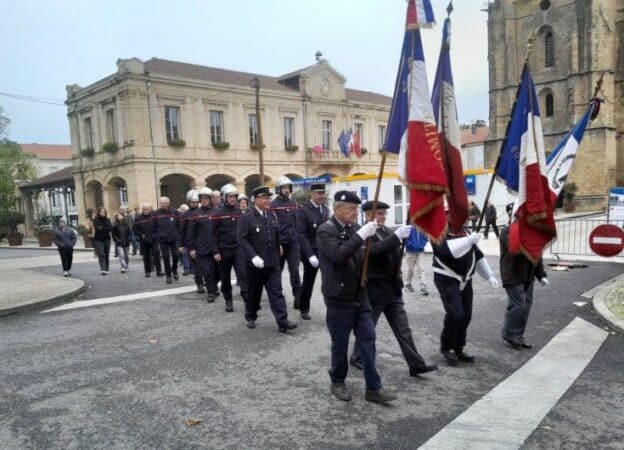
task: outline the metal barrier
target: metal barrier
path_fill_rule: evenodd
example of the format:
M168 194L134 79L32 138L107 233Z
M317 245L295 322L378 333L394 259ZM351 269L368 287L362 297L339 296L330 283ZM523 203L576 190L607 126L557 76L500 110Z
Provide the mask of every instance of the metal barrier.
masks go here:
M611 224L619 226L620 228L624 227L624 220L609 220L605 219L579 219L561 220L556 222L557 230L557 239L551 243L550 251L558 260L560 255L569 255L598 256L591 249L589 243L589 237L591 233L597 226L605 224Z

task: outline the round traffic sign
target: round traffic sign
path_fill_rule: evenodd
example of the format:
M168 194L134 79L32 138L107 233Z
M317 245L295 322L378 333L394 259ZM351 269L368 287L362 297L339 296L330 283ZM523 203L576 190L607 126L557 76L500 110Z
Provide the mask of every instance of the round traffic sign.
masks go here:
M618 226L610 224L604 224L595 228L591 233L589 237L589 244L592 250L598 255L608 257L618 255L624 248L624 231Z

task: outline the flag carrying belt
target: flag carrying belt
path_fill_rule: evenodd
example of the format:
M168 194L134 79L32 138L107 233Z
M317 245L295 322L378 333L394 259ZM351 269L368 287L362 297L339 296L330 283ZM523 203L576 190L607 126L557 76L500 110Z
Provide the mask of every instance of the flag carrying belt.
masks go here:
M449 267L444 264L437 256L434 256L434 260L440 267L433 266L433 272L442 275L455 279L459 282L459 287L460 291L463 291L468 283L470 282L474 274L475 267L476 263L476 258L474 252L472 252L472 260L467 274L463 275L458 274Z

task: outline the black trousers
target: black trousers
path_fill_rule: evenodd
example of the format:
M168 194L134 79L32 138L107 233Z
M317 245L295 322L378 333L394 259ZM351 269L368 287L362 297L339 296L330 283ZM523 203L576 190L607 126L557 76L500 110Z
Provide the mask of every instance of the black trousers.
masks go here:
M410 369L419 369L424 368L426 364L423 358L417 350L413 338L402 296L395 294L391 283L375 280L368 280L367 289L372 311L372 317L375 327L382 313L384 314L388 322L399 345L405 359ZM361 350L356 339L352 358L362 364Z
M287 262L290 276L290 282L295 303L295 304L299 304L300 299L301 283L299 271L299 266L301 259L299 243L295 241L295 242L288 244L282 244L283 250L283 254L280 258L280 271L282 271L286 262Z
M458 281L436 273L434 276L434 282L438 290L446 312L441 338L441 351L454 350L461 350L466 344L467 329L472 317L473 296L472 281L468 282L463 291L460 290Z
M307 259L303 258L302 259L303 266L304 270L303 277L303 282L301 287L300 296L300 309L301 313L308 313L310 309L310 304L316 276L319 269L312 266ZM318 257L316 250L314 254Z
M271 310L279 327L286 325L288 317L286 303L282 290L281 277L281 270L278 266L267 268L259 269L250 264L247 267L248 292L245 301L245 316L246 320L256 320L260 305L262 290L266 289Z
M344 382L348 372L348 349L351 332L353 332L360 344L364 370L364 376L367 390L378 390L382 388L381 380L375 365L376 350L375 345L376 336L375 327L372 317L372 312L365 291L360 293L357 303L342 305L326 302L327 309L326 322L331 339L331 367L329 371L331 382Z
M162 273L161 257L159 244L155 243L146 243L140 242L140 250L143 261L145 273L151 273L153 267L155 267L157 273Z
M505 316L502 334L504 339L516 339L523 338L533 300L533 281L527 284L517 284L505 287L508 297L508 304Z
M177 242L173 242L159 242L160 249L162 256L164 265L165 273L167 277L171 277L173 273L177 273L178 265L178 251Z
M200 284L205 285L208 295L216 295L216 287L215 270L216 264L212 253L209 254L201 255L196 255L196 263L195 268L196 272L196 284L198 280Z
M62 266L63 271L70 271L72 266L73 254L73 247L58 247L58 251L60 255Z
M218 264L219 268L219 273L221 284L221 291L223 294L225 300L232 300L232 293L231 276L232 268L234 268L243 298L245 298L247 291L246 282L244 274L245 273L244 266L245 264L241 253L236 248L232 249L221 249L220 252L221 260Z
M96 253L98 257L99 266L101 271L109 271L110 244L110 240L106 240L104 241L93 241L93 246Z
M499 230L495 221L491 222L486 222L484 234L484 237L487 238L489 233L490 226L492 227L495 234L498 239L499 237Z

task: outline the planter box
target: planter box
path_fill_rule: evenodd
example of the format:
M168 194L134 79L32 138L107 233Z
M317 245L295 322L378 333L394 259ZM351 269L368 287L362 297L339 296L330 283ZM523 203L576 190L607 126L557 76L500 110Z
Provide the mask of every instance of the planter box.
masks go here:
M53 243L54 239L54 233L49 230L45 230L47 231L42 231L37 234L37 236L38 242L40 247L51 247Z
M93 242L92 237L91 237L87 235L82 235L82 236L84 243L84 247L87 248L93 248Z
M8 241L10 246L21 246L23 242L23 235L20 233L11 232L7 235L7 239Z

